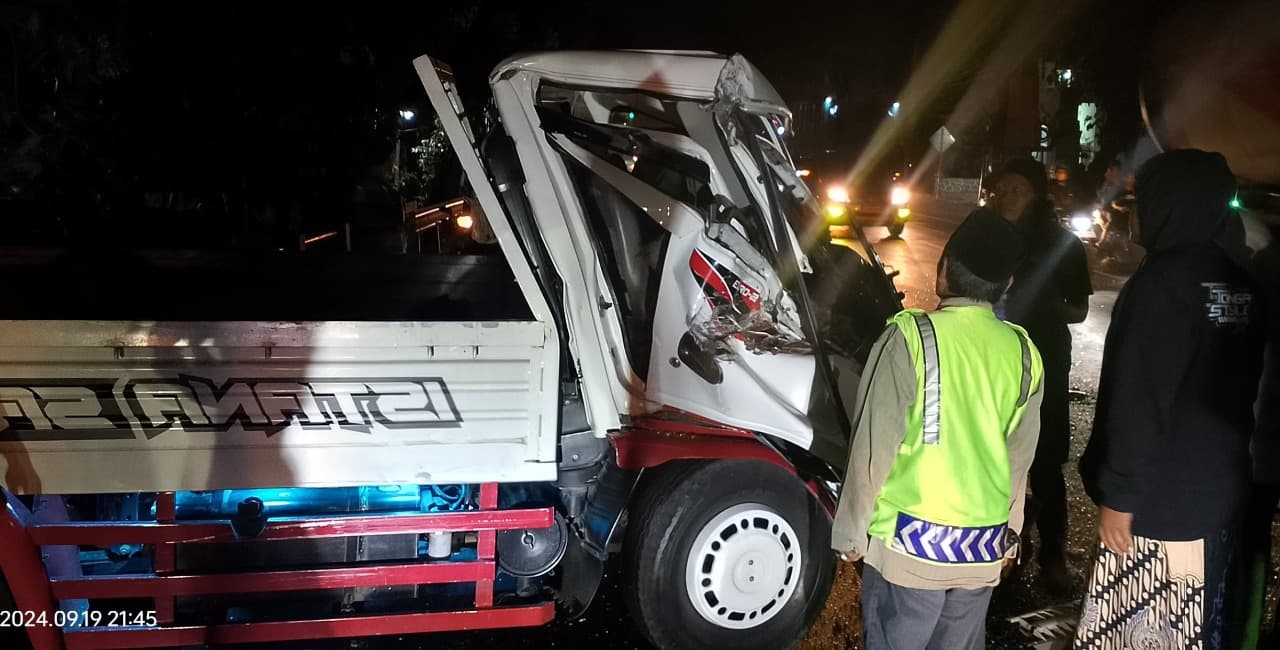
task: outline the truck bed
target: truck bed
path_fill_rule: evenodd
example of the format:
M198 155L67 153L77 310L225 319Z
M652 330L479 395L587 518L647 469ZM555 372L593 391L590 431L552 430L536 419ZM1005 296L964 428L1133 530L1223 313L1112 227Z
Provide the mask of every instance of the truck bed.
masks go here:
M112 268L81 258L9 257L1 264L3 315L31 318L0 321L0 453L4 486L17 493L72 493L411 483L461 483L554 480L557 344L545 324L530 319L513 282L484 259L433 260L406 256L381 264L348 256L326 265L306 255L245 260L238 268L211 259L175 256L123 258Z

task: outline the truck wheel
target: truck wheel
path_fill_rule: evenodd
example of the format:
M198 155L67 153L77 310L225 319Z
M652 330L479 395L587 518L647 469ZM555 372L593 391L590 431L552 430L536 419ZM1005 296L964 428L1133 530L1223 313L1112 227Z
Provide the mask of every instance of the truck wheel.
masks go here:
M786 471L766 462L726 460L707 463L680 463L659 470L634 508L626 542L629 610L641 629L655 647L673 650L699 648L775 649L789 647L798 641L825 604L834 571L829 522L797 478Z

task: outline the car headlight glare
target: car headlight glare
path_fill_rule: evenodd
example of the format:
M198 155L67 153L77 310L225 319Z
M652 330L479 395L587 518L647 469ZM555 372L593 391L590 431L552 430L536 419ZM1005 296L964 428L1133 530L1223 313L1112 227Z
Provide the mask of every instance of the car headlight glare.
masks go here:
M892 188L890 198L892 204L898 206L906 205L910 200L910 192L905 186L896 186Z

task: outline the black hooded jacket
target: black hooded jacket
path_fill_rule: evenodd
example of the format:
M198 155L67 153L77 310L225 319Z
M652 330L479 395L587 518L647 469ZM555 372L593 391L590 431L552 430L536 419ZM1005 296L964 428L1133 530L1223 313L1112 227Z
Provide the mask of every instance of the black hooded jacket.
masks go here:
M1134 514L1133 534L1164 540L1193 540L1213 534L1229 523L1243 500L1250 477L1249 443L1263 355L1262 314L1259 293L1242 267L1243 227L1228 205L1235 191L1234 179L1221 155L1196 151L1176 151L1157 156L1139 171L1137 191L1139 234L1148 256L1118 296L1107 337L1093 434L1081 462L1082 477L1093 501L1117 511Z

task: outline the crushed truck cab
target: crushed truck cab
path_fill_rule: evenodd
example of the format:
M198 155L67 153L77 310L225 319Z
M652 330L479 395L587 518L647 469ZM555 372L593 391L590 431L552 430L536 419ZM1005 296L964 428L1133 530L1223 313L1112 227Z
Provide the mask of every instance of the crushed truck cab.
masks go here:
M157 285L204 288L190 304L140 300L136 307L86 287L74 310L32 302L25 320L0 320L0 443L7 508L0 526L0 564L15 610L39 613L48 624L26 628L35 648L132 648L245 643L535 625L584 612L594 597L610 552L624 554L627 601L639 629L658 647L782 648L798 640L824 603L834 570L828 530L846 451L853 392L868 348L899 300L865 236L858 251L834 249L805 230L821 209L795 170L784 140L791 114L765 77L742 57L698 52L551 52L506 60L491 73L489 105L465 105L447 65L424 56L413 64L470 186L469 204L501 254L378 262L377 257L263 257L205 262L191 255L136 255L113 260L121 273L151 274ZM34 255L0 264L0 273L23 273L64 258ZM293 289L255 299L244 296L269 283ZM38 277L70 278L78 267Z

